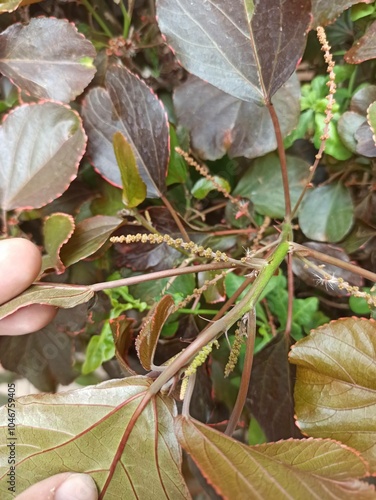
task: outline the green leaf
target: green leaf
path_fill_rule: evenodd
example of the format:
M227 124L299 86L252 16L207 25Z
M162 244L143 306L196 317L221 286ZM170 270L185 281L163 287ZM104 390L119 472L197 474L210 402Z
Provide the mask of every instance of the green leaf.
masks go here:
M62 248L60 254L62 260L67 267L93 254L103 246L111 235L123 222L121 218L102 215L97 215L83 220L77 224L74 232L72 236Z
M374 473L376 469L376 323L371 320L352 318L347 318L332 322L316 330L293 346L290 355L290 362L297 365L297 379L295 387L295 407L298 425L303 432L314 437L330 437L360 451L369 462Z
M42 270L54 268L57 274L64 273L65 267L60 258L60 252L61 248L69 239L72 235L75 227L73 216L63 213L54 213L45 219L43 230L44 236L44 247L48 255L43 255Z
M168 174L166 180L167 187L168 186L175 183L185 183L188 177L188 173L186 163L182 156L175 151L175 148L179 146L179 143L176 131L173 125L170 124L170 148L171 150L168 168Z
M256 159L240 180L233 192L234 196L239 195L250 199L259 213L270 217L283 218L285 213L284 197L283 190L282 177L278 155L271 153L263 157ZM305 185L309 172L309 164L297 157L287 156L287 166L290 189L291 203L293 207L298 199Z
M304 49L306 39L305 35L310 21L310 2L305 0L265 0L254 3L252 0L232 2L225 0L157 0L157 18L161 30L171 45L178 59L187 70L227 93L241 100L262 104L269 100L294 71Z
M181 445L191 456L202 473L220 496L230 499L273 499L329 498L352 499L356 498L369 499L374 498L374 487L357 479L366 475L368 471L364 460L354 451L331 440L289 440L249 447L197 421L178 416L175 422L176 435Z
M92 62L96 56L96 52L91 42L78 32L74 24L62 19L58 19L51 17L32 17L27 24L14 23L0 34L0 71L14 82L21 90L39 99L51 99L62 102L69 103L82 93L94 76L96 69Z
M162 327L174 308L174 299L169 295L164 295L161 299L150 311L144 321L143 326L136 340L136 348L139 359L143 367L147 370L151 370L155 351Z
M214 183L210 180L206 178L201 178L196 182L191 190L193 196L198 199L203 199L212 191L218 190ZM230 185L227 180L221 177L217 176L213 176L215 183L217 184L228 192L232 191Z
M206 301L211 304L225 301L226 296L225 283L224 278L221 278L213 284L209 285L206 290L204 290L203 294ZM198 286L201 287L205 285L205 282L213 280L219 274L218 271L206 271L200 272L197 276Z
M360 315L367 315L371 313L371 308L369 304L367 302L365 298L360 297L350 296L349 301L349 305L352 311L357 314ZM363 292L370 293L371 289L366 287L364 287L360 289Z
M308 192L303 201L299 216L299 223L302 231L308 238L319 241L334 243L342 240L351 229L353 223L354 209L352 199L349 190L343 184L338 182L326 186L315 188Z
M107 382L79 390L55 394L39 394L18 399L16 403L18 451L16 457L17 481L17 493L36 483L57 473L74 471L89 474L96 482L101 498L125 499L130 500L154 498L164 500L188 500L190 496L181 473L181 451L173 431L173 418L177 412L172 398L160 395L153 397L140 415L137 411L152 381L144 377L131 377ZM0 453L0 496L5 499L9 498L7 480L9 449L3 446ZM7 407L0 408L1 442L7 442Z
M101 366L106 361L112 359L115 355L115 347L113 335L108 320L105 322L100 335L95 335L91 338L87 347L84 363L82 367L82 374L86 375L92 372Z
M127 208L134 208L141 204L145 200L147 192L146 186L139 173L134 153L131 146L121 132L116 132L113 137L113 145L116 158L121 174L123 190L123 202Z
M72 308L79 304L87 302L94 296L94 292L89 287L76 285L60 284L49 285L45 283L43 284L35 284L31 286L24 292L15 298L0 306L0 319L2 319L23 307L33 304L42 304L65 308Z
M368 123L371 128L373 134L372 136L376 146L376 101L375 101L368 107L367 112L367 119Z

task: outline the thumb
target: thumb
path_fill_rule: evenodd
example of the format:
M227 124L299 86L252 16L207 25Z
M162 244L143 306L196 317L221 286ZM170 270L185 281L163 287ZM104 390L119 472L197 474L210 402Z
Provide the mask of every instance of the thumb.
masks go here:
M33 485L16 497L16 500L98 500L98 492L94 481L89 475L76 473L63 473L51 477Z

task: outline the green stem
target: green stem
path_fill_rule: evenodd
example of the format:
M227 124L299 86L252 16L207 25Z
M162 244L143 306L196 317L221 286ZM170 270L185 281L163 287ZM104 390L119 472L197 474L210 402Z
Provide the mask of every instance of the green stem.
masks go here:
M148 390L149 397L158 393L165 384L179 372L182 368L188 364L203 347L226 331L240 318L247 312L255 306L261 294L272 277L277 270L289 251L289 244L288 240L291 233L291 224L284 224L280 243L268 260L264 267L259 273L252 286L241 301L237 304L223 317L212 324L187 347L164 371L153 383Z
M123 17L123 38L126 39L128 38L129 30L131 22L131 16L130 14L125 7L124 4L123 0L121 0L120 3L120 7Z
M113 38L113 35L111 31L106 24L98 14L95 9L90 3L88 0L81 0L81 2L92 15L102 29L105 34L110 38Z

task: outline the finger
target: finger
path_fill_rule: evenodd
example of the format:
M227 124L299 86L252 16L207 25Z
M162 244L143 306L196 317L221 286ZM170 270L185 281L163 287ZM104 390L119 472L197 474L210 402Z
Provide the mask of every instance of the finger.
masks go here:
M20 309L14 313L1 320L0 321L0 335L21 335L37 331L44 327L53 319L57 312L58 308L50 306L38 304L34 304Z
M0 304L1 304L14 297L29 287L39 274L41 267L41 255L37 247L28 240L20 238L13 238L11 239L0 240L0 278L1 282L0 291Z
M63 473L51 477L35 484L16 497L16 500L98 500L98 492L94 481L89 475L74 473Z

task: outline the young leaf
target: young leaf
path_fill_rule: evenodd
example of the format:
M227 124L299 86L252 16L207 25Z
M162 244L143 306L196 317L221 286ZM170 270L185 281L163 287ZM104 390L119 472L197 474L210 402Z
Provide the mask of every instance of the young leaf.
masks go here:
M201 178L194 185L191 190L193 196L198 199L202 199L206 198L208 194L212 191L216 191L217 189L215 184L209 179ZM215 183L228 192L231 192L231 187L228 181L222 177L217 176L213 176Z
M297 380L295 386L295 407L298 425L303 432L312 436L329 437L340 441L347 445L360 451L365 459L369 461L372 471L376 472L376 361L375 357L376 345L376 323L370 319L346 318L329 323L319 328L293 346L289 357L290 362L297 365Z
M181 473L181 452L173 431L173 417L177 414L172 398L159 395L151 400L141 414L136 412L152 381L142 376L105 382L101 384L70 392L54 394L43 394L21 398L16 402L17 426L17 439L22 445L22 453L17 454L17 492L21 492L29 486L57 473L72 471L90 474L96 483L100 493L100 498L123 498L130 499L150 498L161 499L188 500L190 496ZM0 455L0 497L8 498L7 473L9 469L7 448L3 446ZM6 440L7 432L6 421L7 409L4 405L0 411L2 442Z
M344 56L347 63L353 64L359 64L365 61L376 58L376 44L375 40L376 36L376 22L373 22L362 37L357 41L349 51Z
M248 102L240 100L222 91L205 81L190 75L186 81L174 91L174 102L179 123L189 130L193 146L202 158L213 160L220 158L226 153L231 157L244 156L248 158L258 157L275 150L277 146L273 127L269 112L264 106L259 106L254 102ZM280 121L282 135L286 136L291 130L297 126L300 113L300 85L295 73L276 93L273 98L273 103Z
M135 157L131 146L121 132L116 132L113 137L113 145L116 158L120 170L123 189L123 202L127 208L135 208L145 200L147 191L146 186L141 177L138 170Z
M72 236L62 248L60 253L62 261L67 267L93 254L102 247L114 231L121 225L123 221L117 217L99 215L84 220L78 223Z
M91 42L78 32L74 25L61 19L39 17L31 19L27 25L13 24L0 34L0 72L7 76L23 91L38 98L46 98L68 103L80 94L91 81L96 71L93 61L96 55L95 49Z
M37 208L46 204L63 193L76 176L79 162L84 154L86 143L86 137L83 130L80 117L73 111L66 106L51 102L46 102L39 104L23 105L8 114L0 129L0 206L5 210L11 210L17 208ZM39 153L30 154L33 150Z
M95 88L90 91L83 105L83 115L85 127L89 137L88 151L95 167L108 181L120 187L123 185L113 149L113 136L118 130L122 133L131 146L136 159L137 166L140 174L147 187L147 197L152 198L158 198L166 189L166 177L169 155L169 131L167 117L163 107L158 99L146 85L136 76L123 67L112 65L106 73L106 90L102 88Z
M282 176L278 156L273 153L271 153L263 157L256 159L240 180L233 192L234 196L239 195L250 199L259 213L272 217L283 218L285 213L283 189L282 186ZM294 205L301 193L309 173L309 164L297 157L287 156L287 166L290 190L291 202Z
M312 498L369 499L374 498L374 487L357 479L368 474L367 465L359 455L352 450L331 440L291 440L254 446L247 446L197 421L178 416L175 422L176 435L184 450L189 453L203 474L220 496L230 499L238 498L243 499L268 498L289 499Z
M144 321L144 324L136 340L136 348L139 359L143 367L147 370L151 370L156 347L162 327L169 316L174 306L174 299L169 295L165 295L161 299L150 311Z
M302 231L308 238L319 241L334 243L339 241L344 238L351 228L353 223L354 209L352 199L349 190L340 183L333 183L329 185L316 188L308 192L303 202L299 215L299 223Z
M181 63L187 70L227 93L245 101L261 104L269 100L294 71L304 49L306 32L310 21L310 0L259 0L254 3L248 0L231 1L223 0L158 0L157 5L158 22L161 30L166 36Z
M88 287L76 285L58 284L50 285L46 283L41 284L35 284L29 287L26 291L4 304L0 306L0 320L23 307L33 304L42 304L65 308L72 308L79 304L87 302L94 296L94 292Z
M134 375L136 375L135 371L131 368L128 362L127 358L129 349L133 341L133 329L132 327L135 322L135 319L127 318L124 314L109 321L110 326L114 340L115 348L115 354L118 361L121 366L125 371L127 373Z
M44 246L47 254L43 256L42 267L43 270L54 268L57 274L61 274L65 271L65 267L60 258L60 252L61 248L69 239L72 236L75 226L73 217L64 213L54 213L45 219L43 231L44 235Z

